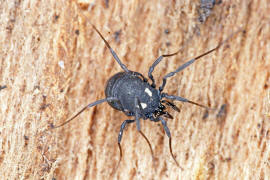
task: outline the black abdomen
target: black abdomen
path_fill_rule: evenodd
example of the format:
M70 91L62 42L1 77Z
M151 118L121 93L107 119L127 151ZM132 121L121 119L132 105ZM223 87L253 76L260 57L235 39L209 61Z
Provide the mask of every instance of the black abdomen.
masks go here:
M159 103L159 98L157 90L152 87L146 82L145 82L136 74L132 72L120 72L111 77L108 81L107 84L105 91L106 97L115 97L120 100L119 101L109 102L108 101L109 105L116 109L121 111L128 112L127 114L134 115L135 105L135 100L136 96L138 98L142 108L144 114L147 115L147 114L152 112L158 107Z
M105 92L106 98L111 97L116 97L115 93L113 93L115 88L115 84L116 84L120 81L121 81L122 78L125 74L125 72L120 72L114 75L108 80L106 85ZM108 104L112 107L118 110L122 111L124 110L120 102L116 101L108 101Z

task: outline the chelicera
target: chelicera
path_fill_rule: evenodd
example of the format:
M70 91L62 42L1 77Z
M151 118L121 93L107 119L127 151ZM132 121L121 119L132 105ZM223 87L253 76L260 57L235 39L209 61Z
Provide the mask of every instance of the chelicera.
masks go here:
M148 73L148 77L151 81L150 83L141 73L129 70L121 61L115 52L96 27L91 25L103 40L113 57L121 67L123 71L112 76L107 82L105 90L106 98L94 102L89 104L83 108L76 114L68 120L57 126L53 126L53 128L57 128L63 126L73 120L86 109L97 105L106 102L112 107L117 110L124 112L127 116L134 117L134 119L125 120L121 125L118 137L118 144L120 155L119 163L122 157L121 140L123 135L123 131L127 124L133 123L135 122L138 131L149 145L153 157L153 151L150 142L141 130L140 119L148 120L156 122L161 122L165 132L169 139L169 147L170 153L175 163L180 167L173 154L171 142L172 142L171 134L166 122L163 117L174 119L166 110L167 106L179 112L179 109L170 100L174 100L189 103L208 109L208 107L200 104L179 96L171 95L163 92L165 86L168 78L183 70L202 57L209 54L217 49L231 37L220 43L214 48L188 61L163 77L163 81L160 87L157 89L152 73L157 65L161 62L164 57L169 57L177 55L180 51L180 50L174 53L159 56L150 67Z

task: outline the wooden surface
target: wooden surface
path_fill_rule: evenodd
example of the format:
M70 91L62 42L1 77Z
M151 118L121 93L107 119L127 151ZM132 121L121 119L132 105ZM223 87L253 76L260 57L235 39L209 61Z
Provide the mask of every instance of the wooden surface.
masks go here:
M225 1L214 7L212 13L203 24L198 21L198 13L199 1L190 2L184 1L100 1L83 2L71 1L26 1L2 1L0 7L1 16L0 31L0 85L8 87L0 90L0 176L4 179L181 179L270 179L270 56L270 4L268 0L254 1ZM237 35L217 51L203 58L188 68L169 79L165 91L209 106L214 109L204 118L205 110L190 104L176 103L181 109L181 114L170 110L175 119L167 121L172 134L173 151L183 170L176 166L169 153L168 140L160 124L141 120L142 130L151 142L156 159L153 164L150 151L145 141L136 130L135 124L130 125L124 133L122 142L123 158L117 171L113 172L119 158L117 138L121 123L127 118L124 114L113 109L105 103L86 111L71 123L59 129L47 131L51 123L60 124L87 104L104 97L104 87L108 78L121 69L113 59L110 53L89 23L94 23L130 70L141 72L146 76L150 65L161 53L172 53L182 47L183 51L177 56L165 59L158 65L153 74L160 84L162 76L176 68L189 59L214 47L240 28L246 29L246 33ZM225 112L218 113L222 104L226 104ZM115 32L120 32L119 36L115 37Z

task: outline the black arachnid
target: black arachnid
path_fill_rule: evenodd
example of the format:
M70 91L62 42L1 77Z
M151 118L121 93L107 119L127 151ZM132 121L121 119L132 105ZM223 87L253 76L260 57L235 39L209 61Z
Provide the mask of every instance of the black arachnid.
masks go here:
M183 102L186 102L208 109L207 107L179 96L172 95L162 92L166 84L167 78L174 76L174 75L187 67L202 57L216 50L230 38L234 33L224 41L220 43L214 48L190 60L179 67L174 71L167 74L163 77L163 81L161 86L157 89L152 73L154 69L161 61L164 57L168 57L176 55L180 52L180 50L172 54L160 55L149 68L148 77L151 81L151 83L140 73L129 70L121 61L115 52L94 25L91 25L103 40L114 58L124 71L114 74L108 81L105 90L106 98L94 102L87 105L71 118L60 125L56 126L52 126L52 128L58 128L68 123L74 119L86 109L95 106L104 102L108 102L109 105L115 109L124 112L128 116L132 116L136 118L127 120L122 123L118 137L118 145L120 153L119 164L122 157L122 151L120 143L122 138L124 128L128 124L136 122L137 131L143 136L149 146L153 157L153 151L150 142L142 132L140 126L140 120L141 118L145 120L150 119L151 121L158 122L160 121L169 139L169 145L170 153L177 166L180 167L172 152L171 139L171 134L166 122L163 117L174 119L166 110L166 106L168 106L179 112L179 110L173 103L167 100L175 100Z

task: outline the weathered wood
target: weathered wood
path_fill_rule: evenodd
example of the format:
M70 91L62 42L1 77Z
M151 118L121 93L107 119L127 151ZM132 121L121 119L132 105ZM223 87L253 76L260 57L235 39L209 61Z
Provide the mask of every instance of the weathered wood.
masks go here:
M270 54L270 32L269 15L270 9L268 0L256 1L225 1L214 7L212 13L202 25L198 20L197 4L180 1L107 1L94 1L90 4L71 1L29 1L1 1L0 50L1 63L0 68L0 85L8 87L0 90L0 174L3 179L86 179L269 179L270 169L270 132ZM104 97L104 87L107 79L121 69L113 59L109 51L88 22L95 24L128 68L142 73L147 76L149 66L161 53L171 53L183 46L183 52L175 57L168 58L158 65L153 74L160 84L163 75L173 70L186 61L214 47L221 41L240 28L245 28L246 34L238 34L219 50L205 57L173 78L169 78L165 91L209 106L215 109L206 116L204 110L189 104L175 103L182 108L180 113L170 111L175 119L167 121L172 134L173 151L184 170L178 169L169 153L168 139L160 125L147 121L141 121L142 130L151 142L156 160L154 165L148 145L136 130L135 124L127 127L122 140L123 158L117 171L113 172L119 158L117 143L118 132L121 124L127 117L106 104L102 104L83 113L76 120L61 128L46 132L52 122L56 125L63 122L87 104ZM224 103L223 112L218 111Z

